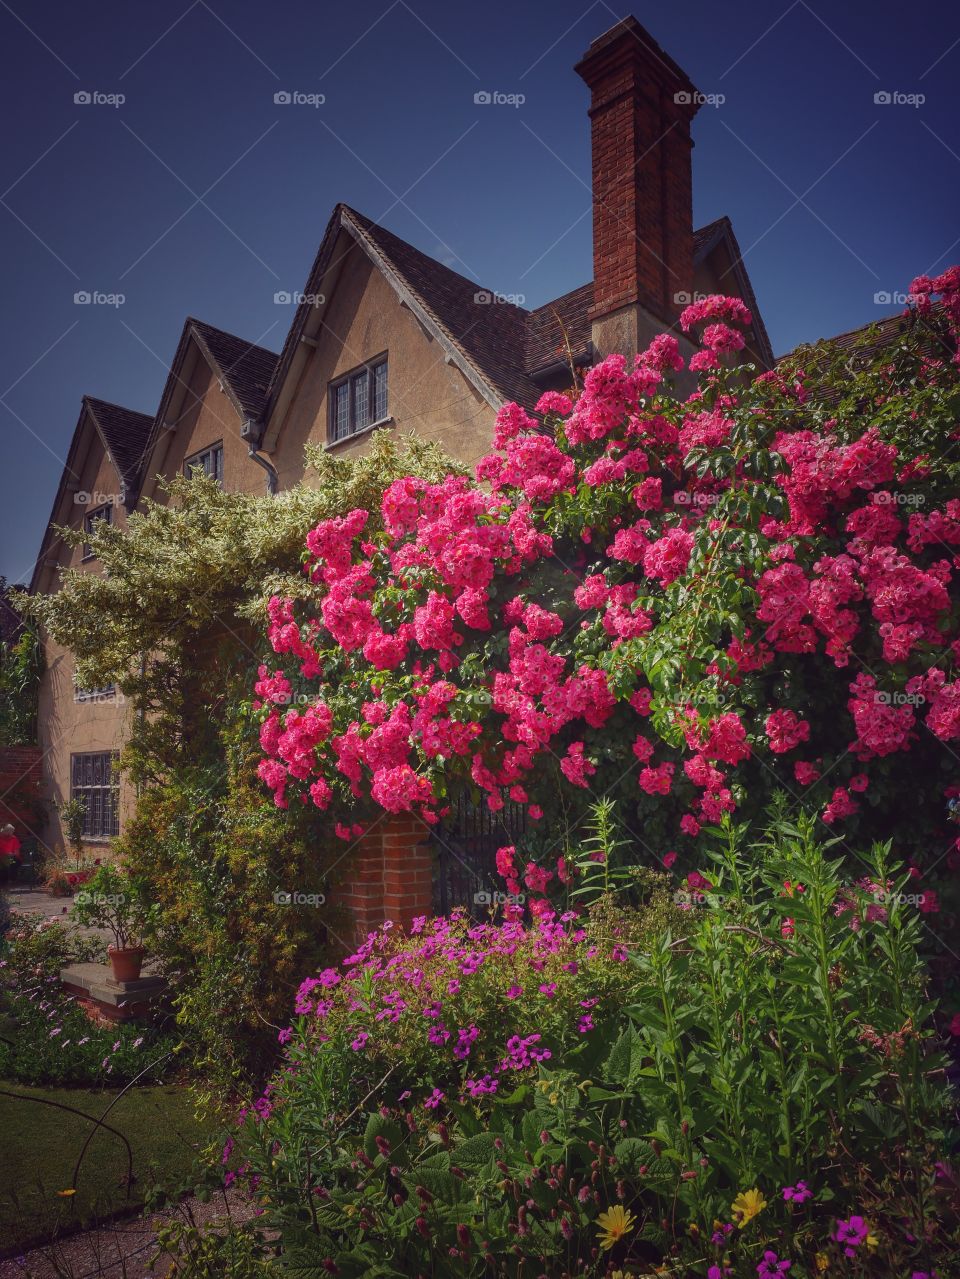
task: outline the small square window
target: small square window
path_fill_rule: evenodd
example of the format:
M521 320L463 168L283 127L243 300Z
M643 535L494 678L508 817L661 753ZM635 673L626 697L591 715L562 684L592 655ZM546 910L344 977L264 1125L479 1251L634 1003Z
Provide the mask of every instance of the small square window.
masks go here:
M387 359L383 357L355 371L330 386L328 436L334 442L347 438L385 419L388 415L387 384Z
M84 531L88 536L93 532L97 521L104 520L108 523L112 523L112 507L109 503L85 513L84 522ZM95 554L89 543L85 542L82 549L82 560L87 561L95 558Z
M185 459L183 467L184 475L188 478L195 474L203 474L223 487L223 446L220 442Z

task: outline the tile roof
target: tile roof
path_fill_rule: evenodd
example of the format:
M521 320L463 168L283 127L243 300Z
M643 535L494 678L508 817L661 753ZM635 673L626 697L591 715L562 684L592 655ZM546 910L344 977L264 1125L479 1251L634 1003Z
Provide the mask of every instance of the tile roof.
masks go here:
M343 206L347 218L365 235L420 302L426 311L503 400L514 400L532 406L541 393L526 375L524 356L528 312L515 304L497 300L493 293L435 260L356 211Z
M145 453L154 419L149 415L85 395L83 402L98 427L109 452L118 470L127 494L135 495L139 486L140 474L145 458Z
M235 400L244 413L258 420L263 410L270 382L279 359L276 353L191 317L188 322L201 346L213 361L224 378Z
M594 286L592 281L528 313L527 321L525 365L532 372L550 365L558 359L566 359L568 346L575 359L586 355L589 348L591 328L589 310L593 302Z
M803 356L807 362L816 362L818 350L837 349L850 351L859 363L868 363L885 348L893 345L914 324L927 328L927 340L923 347L932 355L950 359L953 353L952 349L943 349L943 344L936 331L925 323L924 319L915 312L903 312L872 321L855 329L827 338L822 338L812 343L803 343L778 358L777 364Z
M500 401L513 400L532 410L542 391L531 375L567 357L568 347L577 362L589 361L591 350L591 324L589 313L593 299L593 282L587 283L531 311L506 301L497 301L495 294L447 267L349 206L339 203L330 219L304 290L304 296L321 292L325 273L335 265L333 250L339 231L345 227L397 281ZM701 259L724 236L739 267L738 282L756 318L757 337L766 354L769 345L728 219L721 217L694 232L695 259ZM275 361L267 411L280 399L282 386L307 322L310 305L302 302L279 359Z

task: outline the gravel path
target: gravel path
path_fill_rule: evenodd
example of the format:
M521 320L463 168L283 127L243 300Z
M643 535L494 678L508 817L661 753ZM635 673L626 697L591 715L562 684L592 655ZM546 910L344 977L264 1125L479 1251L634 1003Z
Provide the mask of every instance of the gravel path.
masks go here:
M157 1229L179 1217L210 1230L222 1230L228 1223L246 1220L253 1215L254 1207L248 1200L236 1194L226 1193L206 1203L191 1198L170 1210L116 1222L98 1229L76 1233L55 1244L35 1249L19 1257L0 1262L0 1279L116 1279L160 1279L170 1273L173 1260L164 1257L153 1270L148 1267L154 1250Z

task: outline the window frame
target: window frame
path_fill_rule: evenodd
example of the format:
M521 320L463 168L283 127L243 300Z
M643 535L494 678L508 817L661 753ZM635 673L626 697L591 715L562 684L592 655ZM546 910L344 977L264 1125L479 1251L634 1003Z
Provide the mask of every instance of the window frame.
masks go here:
M119 836L120 798L120 779L116 766L120 753L115 750L70 753L70 799L83 798L85 803L83 838L92 841L107 841ZM93 776L96 770L95 760L101 761L101 776L106 775L110 780L97 782L82 779L85 762L90 761L88 776ZM97 802L91 802L95 797Z
M203 472L207 477L213 479L222 489L224 485L223 470L224 465L223 448L223 439L203 448L184 458L182 466L184 478L190 479L193 468L202 465ZM202 463L202 459L212 455L215 459L214 471L212 475Z
M84 513L83 522L83 531L85 535L90 535L93 531L93 521L105 519L108 524L113 524L113 504L108 502L95 507ZM88 562L98 558L85 540L82 546L81 562Z
M338 444L355 437L389 420L389 386L388 353L383 352L328 383L327 441L329 445ZM376 371L381 368L386 369L385 400L382 413L376 416ZM347 387L347 429L338 434L338 411L339 391ZM365 382L366 392L366 420L358 424L356 388Z

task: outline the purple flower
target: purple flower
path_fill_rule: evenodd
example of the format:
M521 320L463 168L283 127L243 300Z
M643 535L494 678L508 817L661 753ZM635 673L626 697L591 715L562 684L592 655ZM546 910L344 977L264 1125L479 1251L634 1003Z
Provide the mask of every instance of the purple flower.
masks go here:
M814 1192L810 1191L805 1181L798 1181L795 1186L783 1187L782 1194L784 1201L792 1202L801 1204L811 1197Z
M518 998L522 995L522 987L513 984L506 992L506 997L509 999L514 1000Z
M361 1051L370 1037L369 1033L365 1031L360 1031L351 1043L351 1049L355 1052Z
M864 1218L859 1215L853 1215L849 1219L838 1221L833 1235L835 1241L844 1245L844 1253L849 1258L856 1257L856 1250L868 1235L868 1227Z
M791 1260L780 1260L772 1250L766 1250L760 1263L757 1267L757 1273L760 1279L781 1279L789 1270L792 1264Z
M278 1042L282 1044L288 1043L292 1037L292 1030L289 1028L285 1028L280 1031L278 1035Z
M425 1099L423 1104L425 1108L433 1110L437 1109L445 1098L445 1094L440 1090L435 1087L429 1097Z

